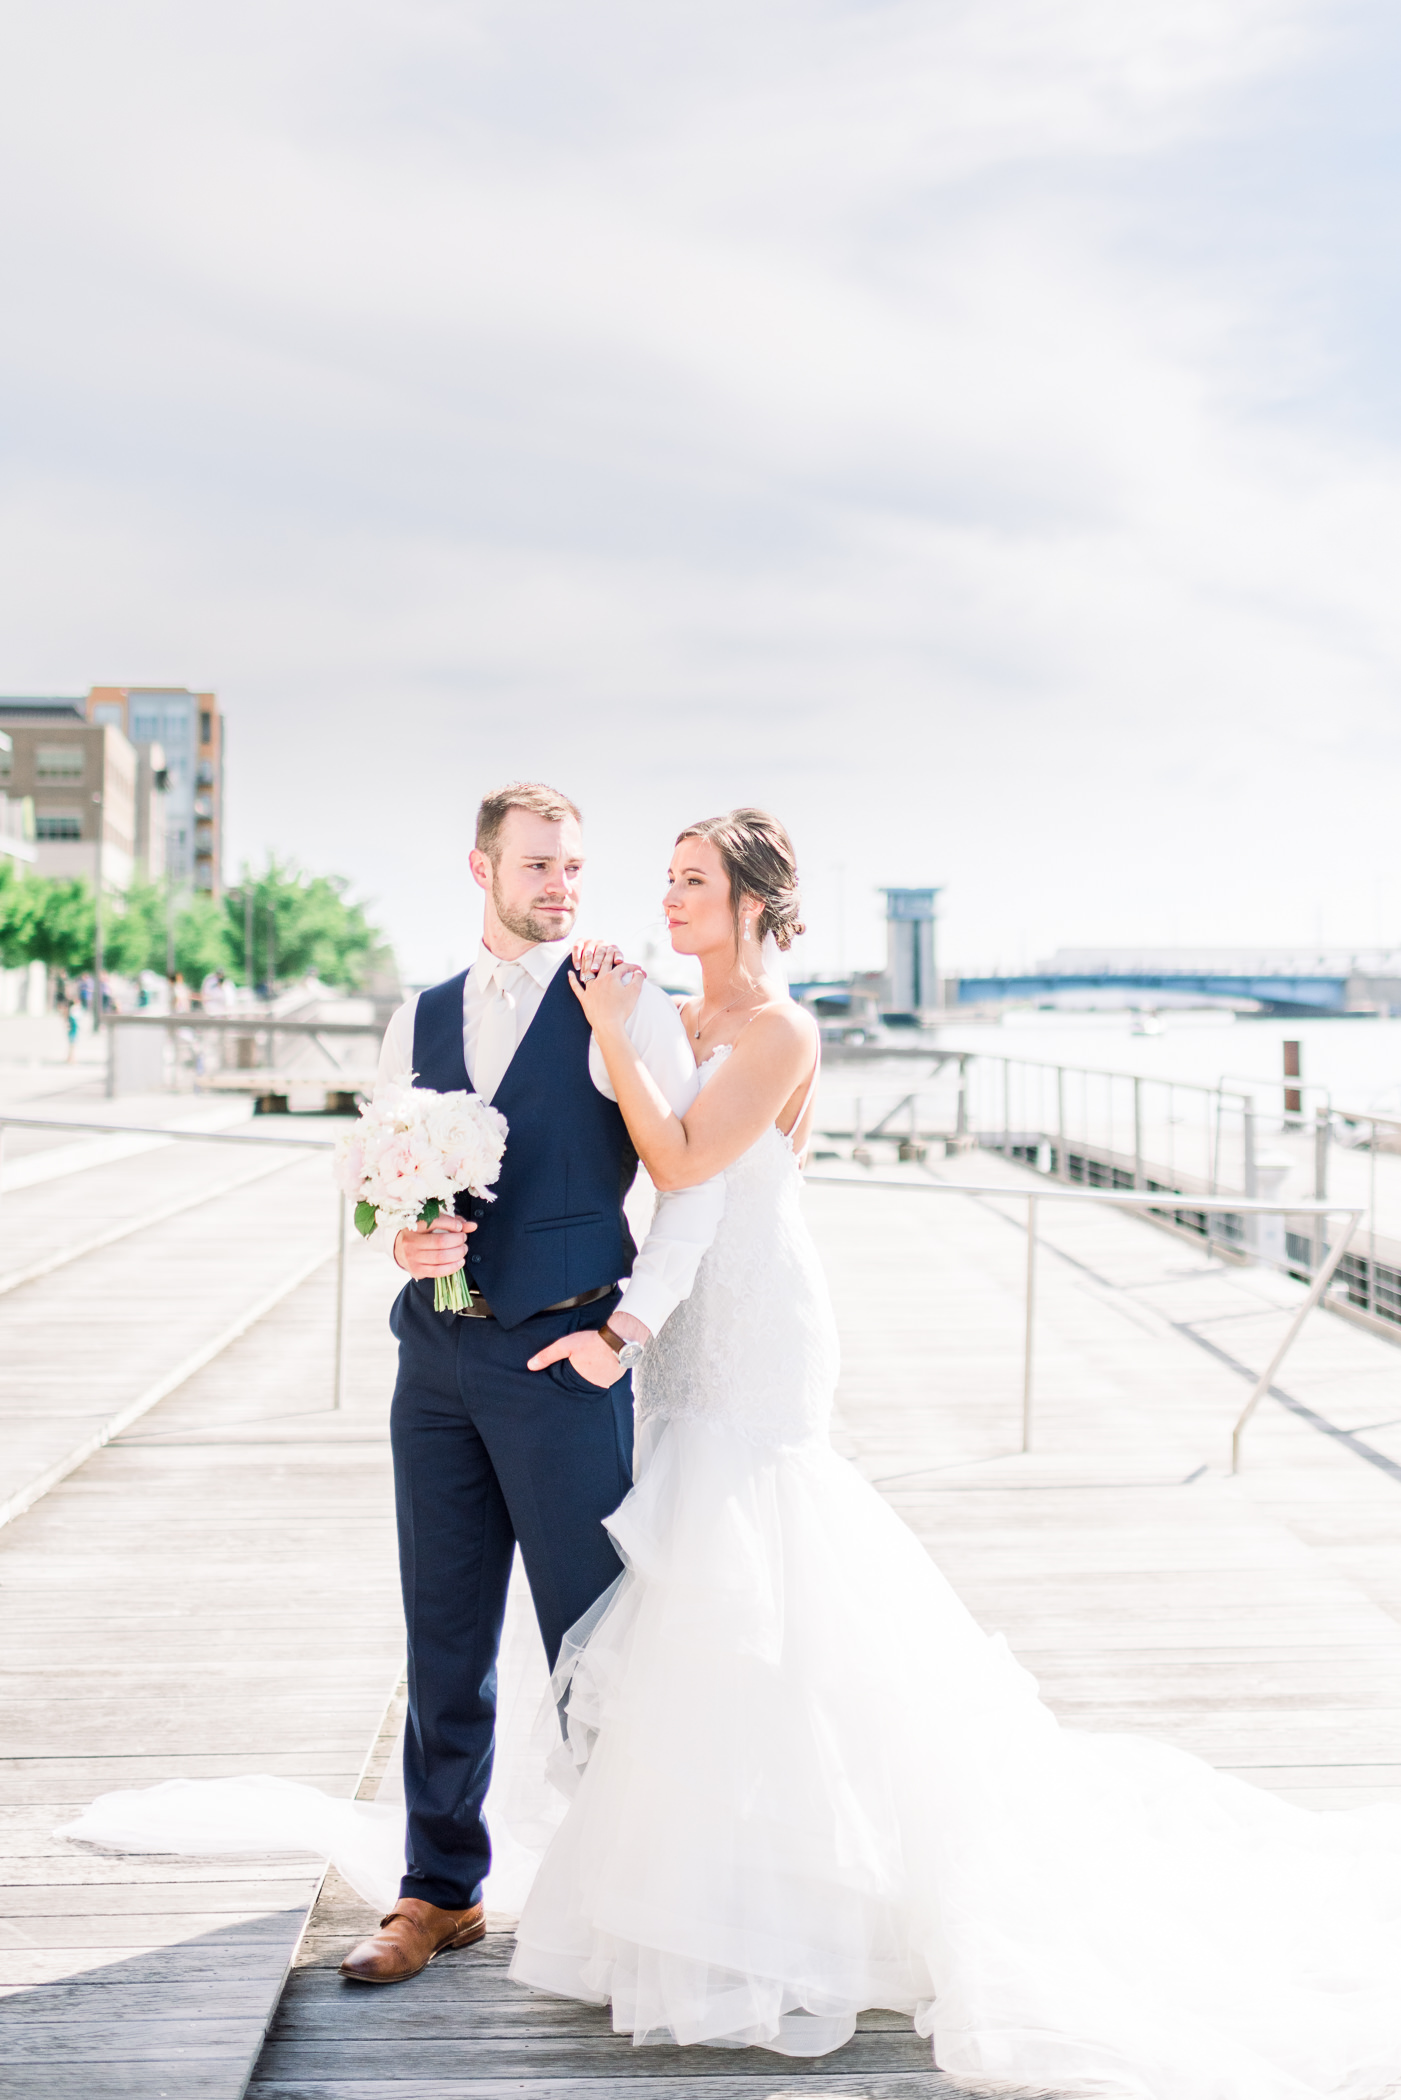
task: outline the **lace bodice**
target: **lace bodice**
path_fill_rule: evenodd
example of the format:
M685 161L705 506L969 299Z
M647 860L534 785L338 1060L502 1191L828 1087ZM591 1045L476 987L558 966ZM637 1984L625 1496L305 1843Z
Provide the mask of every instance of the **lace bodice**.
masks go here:
M726 1207L714 1240L700 1264L691 1294L673 1312L633 1376L639 1423L651 1417L717 1419L757 1443L787 1444L826 1434L839 1367L837 1334L824 1274L801 1213L802 1176L790 1141L773 1125L725 1172ZM702 1085L708 1084L731 1050L723 1045L700 1068Z

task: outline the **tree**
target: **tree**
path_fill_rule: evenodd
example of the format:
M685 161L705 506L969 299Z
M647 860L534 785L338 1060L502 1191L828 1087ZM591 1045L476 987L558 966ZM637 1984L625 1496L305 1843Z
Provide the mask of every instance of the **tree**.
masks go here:
M206 892L196 891L189 895L175 918L175 966L188 984L197 988L208 974L215 971L236 976L226 909ZM162 930L162 948L164 952L164 934Z
M138 883L131 886L120 906L110 899L104 899L104 965L117 975L135 978L148 969L164 973L166 958L166 893L164 885Z
M8 855L0 857L0 967L9 968L21 967L33 959L32 945L40 918L46 885L34 876L22 875Z
M28 960L41 962L70 976L93 968L95 921L93 893L85 878L38 880L43 893L37 922L29 944Z
M257 877L247 873L243 884L225 895L226 968L241 982L246 980L246 943L248 900L252 896L253 982L269 985L315 973L324 983L353 987L361 982L372 954L381 946L382 936L368 921L360 905L346 901L347 881L342 877L308 876L292 863L280 864L270 855L266 868Z
M263 874L249 881L253 904L255 982L286 981L314 972L326 983L353 987L360 982L383 941L358 904L347 902L344 878L311 875L270 858ZM95 914L92 888L84 878L59 880L16 871L9 858L0 858L0 967L16 967L35 960L71 976L94 967ZM217 902L205 891L186 893L173 913L175 967L193 987L215 970L245 981L245 890L239 889ZM118 976L135 978L145 970L165 971L171 894L168 884L137 883L123 897L103 896L103 966Z

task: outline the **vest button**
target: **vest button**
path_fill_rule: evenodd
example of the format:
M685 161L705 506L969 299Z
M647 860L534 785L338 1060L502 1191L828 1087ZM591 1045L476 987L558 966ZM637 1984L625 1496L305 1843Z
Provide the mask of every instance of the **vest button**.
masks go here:
M472 1253L469 1258L471 1263L475 1265L480 1263L481 1256L477 1253Z

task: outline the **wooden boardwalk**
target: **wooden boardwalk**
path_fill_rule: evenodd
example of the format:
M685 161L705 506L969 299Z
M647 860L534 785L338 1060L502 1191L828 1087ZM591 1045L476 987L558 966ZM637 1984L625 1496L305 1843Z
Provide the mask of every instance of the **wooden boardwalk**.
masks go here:
M367 1255L355 1267L351 1396L343 1419L324 1413L330 1268L322 1269L226 1354L0 1533L0 1594L11 1717L1 1759L0 2088L17 2096L224 2095L270 2100L656 2100L798 2100L957 2100L902 2022L873 2014L848 2049L808 2065L757 2052L633 2048L599 2015L507 1984L507 1929L392 1991L343 1986L335 1966L370 1914L331 1874L278 1996L318 1875L298 1862L128 1860L83 1853L48 1834L94 1791L179 1773L278 1770L349 1792L371 1756L401 1652L383 1428L392 1361L382 1318L394 1278ZM985 1625L1004 1630L1063 1719L1084 1727L1148 1729L1300 1801L1330 1805L1401 1796L1401 1349L1323 1315L1309 1329L1257 1421L1240 1479L1228 1478L1229 1425L1283 1321L1294 1287L1255 1271L1220 1268L1194 1248L1124 1216L1044 1210L1036 1451L1018 1454L1023 1242L1015 1205L814 1185L807 1201L834 1287L844 1339L840 1443L925 1541ZM162 1297L158 1263L131 1281L153 1319Z
M393 1276L368 1253L352 1267L350 1376L344 1412L330 1414L333 1265L326 1261L248 1334L0 1532L0 2091L19 2100L119 2095L235 2099L243 2090L321 1874L315 1861L109 1857L52 1835L98 1792L167 1778L265 1770L350 1792L402 1664L383 1411L393 1349L383 1323ZM324 1163L300 1160L259 1187L214 1203L0 1298L6 1453L11 1483L187 1352L192 1341L330 1245L332 1210ZM241 1150L173 1147L11 1192L0 1206L0 1273L52 1239L57 1196L81 1232L125 1199L138 1212L222 1182L247 1163Z

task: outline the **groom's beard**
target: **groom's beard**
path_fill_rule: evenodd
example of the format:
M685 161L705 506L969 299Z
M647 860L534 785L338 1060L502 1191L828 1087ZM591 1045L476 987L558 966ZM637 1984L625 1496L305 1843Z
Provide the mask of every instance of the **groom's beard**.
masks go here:
M517 938L534 943L551 942L565 938L571 930L577 913L577 906L564 906L568 916L558 921L538 917L536 908L528 907L523 910L511 907L505 899L493 874L492 897L496 916L503 927Z

